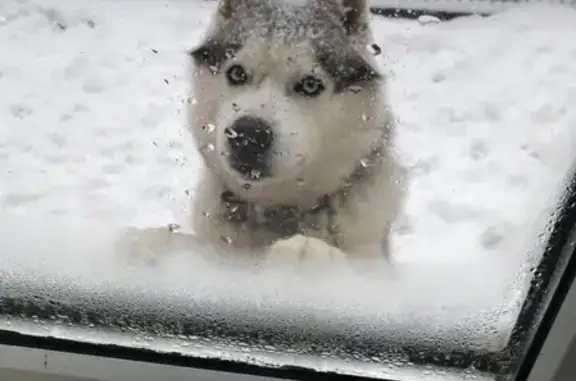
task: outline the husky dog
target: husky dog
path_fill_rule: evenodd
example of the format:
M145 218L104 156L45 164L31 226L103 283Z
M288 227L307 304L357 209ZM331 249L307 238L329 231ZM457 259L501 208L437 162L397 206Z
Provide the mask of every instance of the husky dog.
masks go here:
M208 243L229 253L250 252L267 262L296 264L310 261L324 266L333 261L339 262L369 259L390 259L389 231L404 201L403 170L392 154L394 122L386 101L383 75L379 73L369 47L372 41L369 25L369 10L365 0L221 0L202 43L190 51L192 92L188 125L205 164L192 209L192 225L195 231L195 240ZM185 247L192 237L171 229L153 229L136 232L142 245L158 246L177 241Z

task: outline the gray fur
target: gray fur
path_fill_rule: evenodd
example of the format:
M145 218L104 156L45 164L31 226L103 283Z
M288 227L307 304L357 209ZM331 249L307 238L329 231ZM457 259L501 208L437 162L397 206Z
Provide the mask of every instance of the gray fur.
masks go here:
M216 74L223 66L248 40L257 36L261 37L270 44L282 43L288 45L307 40L313 45L316 60L331 76L335 83L338 92L343 91L356 84L382 79L381 75L350 45L348 32L353 23L349 20L344 25L337 14L329 10L324 4L312 1L300 4L270 0L268 1L252 1L241 19L226 19L217 25L216 29L208 35L202 45L190 52L196 64L209 66Z

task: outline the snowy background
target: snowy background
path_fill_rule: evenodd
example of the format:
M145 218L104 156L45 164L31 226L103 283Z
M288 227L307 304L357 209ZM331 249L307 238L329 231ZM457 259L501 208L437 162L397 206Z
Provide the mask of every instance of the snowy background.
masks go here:
M489 18L469 17L432 25L374 17L375 38L384 51L379 61L389 77L391 103L398 118L398 153L411 172L407 207L393 234L394 256L404 274L371 299L395 310L421 311L431 306L467 304L471 311L480 306L496 307L504 311L518 305L523 288L514 282L523 264L532 265L536 257L525 254L534 246L534 234L542 229L576 150L576 9L537 5L511 10ZM40 259L45 272L53 262L71 272L94 273L94 260L72 252L92 238L91 230L76 230L67 237L67 247L47 244L44 229L58 229L58 221L90 220L99 225L151 225L185 221L189 195L194 193L200 162L184 126L187 94L186 51L196 45L215 6L214 2L135 0L131 1L5 0L0 3L0 221L17 217L22 224L3 223L1 261ZM212 277L196 272L196 286L222 282L210 292L229 292L238 285L224 286L230 276ZM183 271L181 262L154 275L174 280ZM186 268L188 278L194 267ZM509 328L511 313L504 325Z

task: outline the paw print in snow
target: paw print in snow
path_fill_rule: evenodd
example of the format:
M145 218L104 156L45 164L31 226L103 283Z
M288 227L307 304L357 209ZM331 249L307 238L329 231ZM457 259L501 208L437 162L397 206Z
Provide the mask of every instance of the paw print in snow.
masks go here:
M483 214L483 210L475 208L469 205L460 204L460 205L444 200L435 200L429 203L429 210L447 223L454 223L465 220L474 220Z
M473 160L477 160L477 161L485 159L488 155L489 151L488 147L485 141L481 140L473 140L470 145L469 150L469 155Z
M480 243L483 248L487 250L493 250L497 248L501 243L511 228L508 224L499 224L488 227L481 235L480 238Z
M11 114L15 117L19 119L24 119L32 115L34 113L33 112L31 108L25 105L19 104L14 104L16 105L11 105L9 108Z

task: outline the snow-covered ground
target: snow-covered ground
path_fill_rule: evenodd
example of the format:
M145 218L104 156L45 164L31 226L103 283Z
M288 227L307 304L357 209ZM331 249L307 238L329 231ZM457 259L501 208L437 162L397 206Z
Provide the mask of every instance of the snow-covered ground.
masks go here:
M537 256L527 256L536 232L543 229L549 204L554 203L562 177L566 174L576 149L576 44L576 9L540 5L511 10L489 18L468 17L438 24L421 25L414 21L400 21L374 17L375 36L383 51L380 62L390 77L390 98L398 118L398 152L410 171L410 194L404 214L394 233L393 245L401 276L379 294L381 305L393 305L397 313L405 304L410 312L445 304L506 308L518 304L521 286L511 287L522 264L532 264ZM0 217L19 216L20 221L37 221L54 230L57 219L89 219L102 225L125 224L147 225L186 220L189 193L194 193L200 161L184 128L184 106L187 96L186 50L196 45L216 4L212 2L171 0L145 1L4 0L0 5ZM20 249L3 251L0 259L57 256L58 264L71 272L89 269L82 257L63 258L64 248L42 246L38 230L26 228L27 242L8 234L4 225L3 245ZM75 248L90 239L89 231L75 233ZM43 252L25 255L26 244L34 242ZM204 280L198 270L196 285L209 284L214 278ZM514 311L497 327L509 326ZM176 264L175 274L184 270Z

